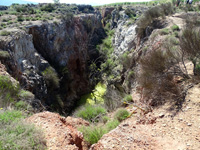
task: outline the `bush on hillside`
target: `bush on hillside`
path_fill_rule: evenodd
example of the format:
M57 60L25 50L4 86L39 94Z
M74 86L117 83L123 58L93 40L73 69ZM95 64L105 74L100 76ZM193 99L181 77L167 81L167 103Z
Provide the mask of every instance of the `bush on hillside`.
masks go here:
M169 29L167 28L163 28L165 29L160 30L160 34L162 35L166 35L169 34Z
M27 5L16 5L14 6L13 6L16 11L20 13L24 13L35 14L36 13L34 9Z
M8 59L10 56L10 54L6 51L0 50L0 60Z
M113 86L107 86L107 88L106 92L104 96L104 102L105 108L109 111L115 110L117 108L121 106L122 106L122 101L121 101L123 98L123 94L121 93L124 93L120 91L116 88L111 87Z
M86 127L87 126L83 126L79 128L79 131L83 133L84 137L84 138L88 143L92 145L92 144L96 143L100 140L102 136L118 126L119 125L119 121L117 120L110 120L112 121L108 121L104 126L94 126L94 125Z
M131 95L127 95L123 98L123 102L131 102L132 100L132 96Z
M178 25L174 24L176 25L174 25L171 27L172 31L179 31L180 30Z
M14 150L17 149L24 149L29 150L36 149L45 150L46 148L46 142L44 139L44 137L40 130L36 129L33 125L30 125L26 123L21 119L24 118L22 112L13 110L8 110L10 111L1 111L0 114L0 124L1 128L0 133L0 148L1 150L10 149Z
M46 70L42 72L42 74L46 82L47 86L47 88L48 86L50 90L53 90L59 87L59 80L58 76L56 72L52 67L49 67L45 69Z
M136 31L139 38L143 38L147 35L145 35L145 31L148 26L152 26L151 25L156 18L163 17L170 14L174 13L174 10L172 5L170 4L172 3L164 3L166 4L162 4L157 6L152 7L145 12L136 23L137 25Z
M19 85L17 84L12 83L12 81L6 76L2 76L1 74L0 79L0 100L1 98L0 102L0 106L4 107L5 106L9 105L12 102L16 101L18 98L18 94L20 90L19 87Z
M190 59L191 59L194 65L194 73L197 74L198 74L196 69L199 67L195 66L199 63L200 55L200 29L198 28L193 28L187 27L189 28L184 29L180 38L180 45L182 52L183 53Z
M24 21L24 17L21 15L17 17L17 21L22 22Z
M51 12L55 10L54 5L52 4L46 4L48 5L44 5L43 8L42 6L40 10L43 11Z
M100 118L104 116L106 113L106 111L103 107L99 106L95 105L97 106L91 105L86 105L81 108L81 109L76 112L75 111L75 116L80 117L86 120L93 122L98 122Z
M156 106L165 102L165 98L170 98L170 96L180 97L180 89L174 80L174 76L177 75L181 76L184 78L188 78L187 72L185 67L180 67L181 62L183 66L185 66L183 60L182 54L176 48L176 47L172 47L172 43L165 43L165 45L161 46L156 49L155 49L150 52L145 56L142 57L139 63L140 63L141 71L139 75L138 76L138 81L140 85L144 89L143 93L146 101L147 102L152 105ZM176 49L175 51L174 48Z
M120 122L124 120L129 116L129 112L125 109L123 108L119 108L121 109L118 109L114 116L114 118L118 120Z
M3 36L7 36L11 34L9 31L4 30L2 31L1 31L0 35Z
M91 144L97 143L100 139L106 132L104 128L96 126L91 126L87 127L83 126L80 128L79 127L79 131L83 133L85 141L86 141L90 144L93 145Z

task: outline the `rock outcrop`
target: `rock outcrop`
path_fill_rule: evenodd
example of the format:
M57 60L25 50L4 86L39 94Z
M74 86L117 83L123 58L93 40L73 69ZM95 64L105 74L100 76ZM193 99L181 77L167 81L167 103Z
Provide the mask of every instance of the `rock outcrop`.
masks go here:
M101 16L99 12L93 12L95 13L68 17L63 17L62 19L55 22L39 22L26 26L26 31L18 29L7 30L13 35L5 36L0 36L0 48L4 51L8 51L11 57L9 61L4 62L8 71L13 77L18 79L23 87L35 94L36 98L40 99L43 103L51 107L56 103L55 101L61 100L62 105L64 109L58 112L67 113L71 111L75 103L80 97L82 95L91 91L94 85L89 78L89 66L91 62L99 57L99 53L96 49L96 45L100 43L102 39L106 36L101 21ZM49 91L47 81L44 80L43 73L49 67L54 68L57 73L60 80L59 84L60 86ZM91 9L88 5L87 7L85 8Z
M116 9L112 12L112 17L111 24L115 29L115 33L113 38L113 42L114 50L113 54L118 57L119 56L126 52L136 48L137 45L136 28L137 27L132 18L131 20L129 15L128 17L128 11L126 10L132 11L132 13L135 12L134 16L139 16L148 8L144 7L129 7L124 10L122 10L120 11ZM117 15L118 17L118 18L116 17Z
M88 68L89 62L96 59L99 55L95 48L97 44L101 42L101 39L105 37L105 33L102 27L100 14L96 13L96 14L81 15L71 18L71 20L64 20L58 23L46 23L41 25L33 26L29 28L29 32L33 37L33 41L34 45L37 50L55 69L58 73L61 79L60 84L60 91L62 99L64 103L65 110L71 110L77 98L78 100L82 94L89 93L93 86L89 81L88 74L89 76Z
M82 133L77 130L76 127L80 125L89 125L89 123L81 119L69 117L66 118L54 113L48 112L44 112L36 114L26 119L27 123L32 123L37 126L41 128L43 130L45 138L47 145L47 149L49 150L53 149L54 150L87 150L87 144L84 142Z
M12 32L12 36L6 37L0 37L0 49L5 50L3 51L8 51L10 55L10 59L4 62L8 69L8 72L15 78L17 78L25 89L30 91L37 95L38 98L42 98L46 93L46 86L44 82L43 78L41 75L41 71L42 71L47 67L49 66L48 62L44 60L34 47L32 40L32 35L27 34L25 31L21 30L16 30Z

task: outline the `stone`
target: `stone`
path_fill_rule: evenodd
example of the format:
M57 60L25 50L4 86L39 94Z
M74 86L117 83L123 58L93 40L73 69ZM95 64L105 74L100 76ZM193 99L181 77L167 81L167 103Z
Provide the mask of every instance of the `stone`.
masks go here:
M163 118L165 115L166 114L160 113L159 116L159 118Z

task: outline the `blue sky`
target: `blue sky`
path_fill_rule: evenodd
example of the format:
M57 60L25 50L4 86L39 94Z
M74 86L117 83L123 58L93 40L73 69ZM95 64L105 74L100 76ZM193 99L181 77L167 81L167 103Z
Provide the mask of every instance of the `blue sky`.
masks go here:
M136 2L149 1L151 0L75 0L71 1L67 0L60 0L61 3L69 3L84 4L96 5L100 5L112 3L119 2ZM32 3L36 4L37 3L51 3L54 1L52 0L0 0L0 5L7 5L7 6L12 4L13 3L17 3L21 4Z

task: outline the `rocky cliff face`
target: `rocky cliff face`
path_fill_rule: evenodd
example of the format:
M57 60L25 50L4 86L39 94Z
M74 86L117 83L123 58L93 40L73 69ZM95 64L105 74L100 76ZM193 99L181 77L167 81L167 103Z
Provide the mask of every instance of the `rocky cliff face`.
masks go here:
M62 21L57 24L53 23L49 23L43 24L39 26L34 26L29 29L29 33L33 36L33 41L34 45L37 50L55 69L58 73L61 79L60 82L60 88L59 93L61 93L61 99L63 99L65 109L70 109L74 105L75 99L79 99L81 95L90 92L93 86L93 84L89 82L88 75L89 74L88 69L89 62L98 57L98 53L95 48L98 43L102 41L100 40L105 37L105 33L102 27L101 20L101 16L98 14L89 14L87 15L80 15L69 20Z
M22 30L12 31L12 36L5 37L1 37L0 42L0 49L10 52L11 60L6 62L11 74L20 80L21 84L27 89L33 92L36 96L38 98L42 99L45 104L47 97L48 105L51 105L56 100L50 97L52 91L48 91L42 73L51 65L57 72L60 79L60 84L59 89L54 89L54 94L58 94L61 99L63 104L64 112L69 112L72 108L76 100L80 98L81 95L89 92L94 85L90 83L88 78L89 72L88 70L90 62L98 57L98 53L95 48L97 44L101 42L101 39L105 37L105 33L101 23L101 15L97 13L92 13L94 14L81 15L68 19L64 19L55 23L50 23L48 22L40 24L27 26L28 33Z
M8 72L15 78L19 80L23 88L24 88L34 93L38 98L42 98L46 93L46 86L44 82L42 75L41 77L41 72L44 68L49 66L48 62L44 60L34 47L32 40L32 36L21 30L16 30L12 32L12 36L8 37L0 37L0 49L4 50L9 52L10 56L11 56L10 59L4 62L8 69Z
M124 53L131 50L136 48L137 41L136 32L136 26L135 22L131 16L129 16L129 12L131 11L132 15L137 16L139 16L148 8L144 7L128 7L123 10L119 11L115 10L112 12L112 16L111 23L113 26L115 23L115 33L113 39L114 53L112 53L116 56L120 56ZM115 17L118 16L115 14L118 14L119 18ZM135 19L137 19L136 17Z

